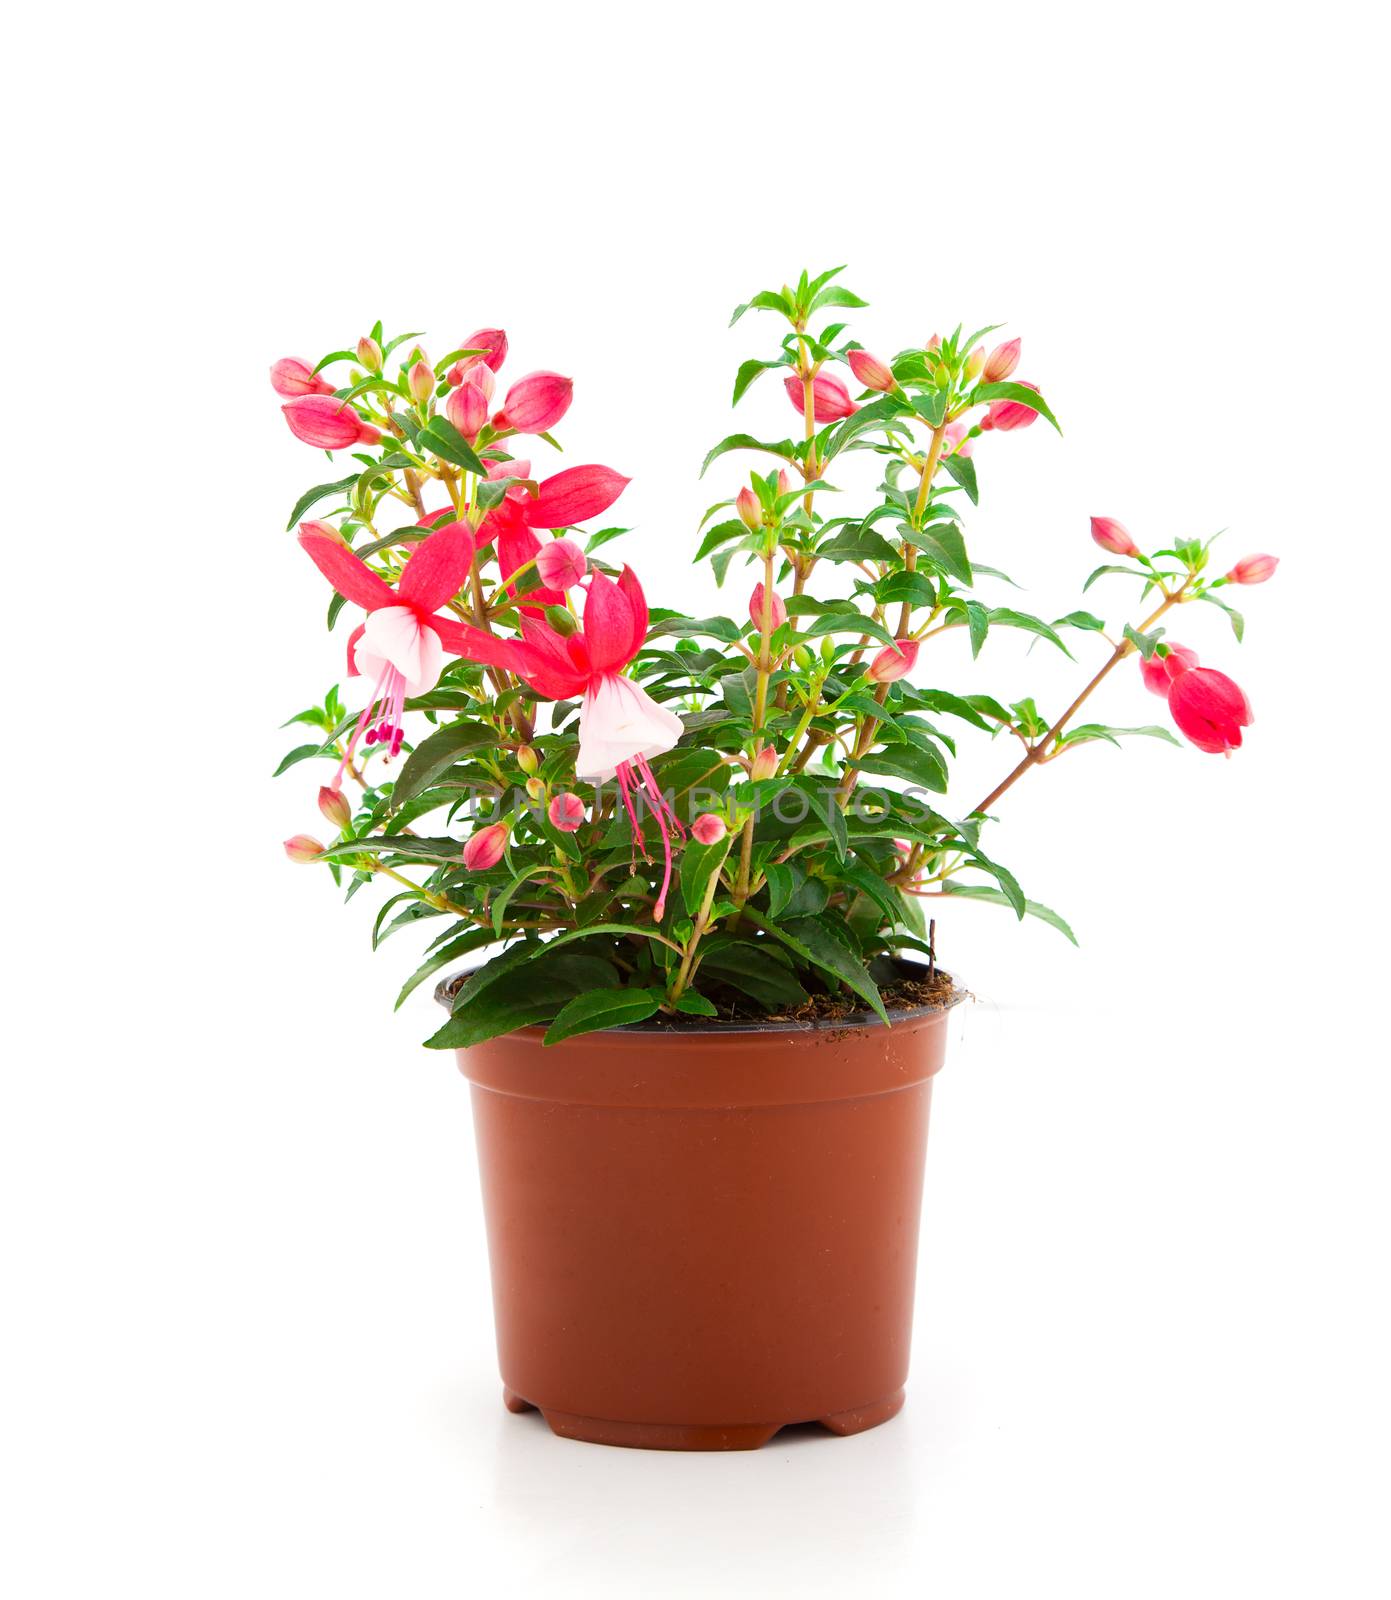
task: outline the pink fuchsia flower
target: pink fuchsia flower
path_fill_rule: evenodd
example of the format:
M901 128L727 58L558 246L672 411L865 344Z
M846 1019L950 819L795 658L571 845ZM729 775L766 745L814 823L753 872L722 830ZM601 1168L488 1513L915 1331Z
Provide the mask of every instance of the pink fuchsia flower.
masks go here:
M751 488L745 486L738 491L735 500L735 508L739 518L750 531L755 532L762 527L763 511L759 498Z
M469 871L484 871L493 868L502 860L508 840L509 832L507 825L502 823L494 823L475 830L463 847L462 862Z
M755 627L761 631L764 623L764 609L765 601L764 584L758 583L752 593L749 604L749 615ZM770 599L770 631L774 631L785 623L787 619L786 605L780 596L774 591Z
M543 546L533 529L552 529L571 526L605 511L617 499L630 480L603 465L586 465L568 469L540 482L535 496L518 484L509 489L504 500L487 515L479 534L480 546L496 540L500 572L505 579L540 556ZM564 604L563 592L544 586L528 592L525 609L538 616L543 606Z
M956 455L967 458L972 455L975 441L970 435L971 429L967 423L958 421L948 424L943 433L942 456Z
M1188 648L1176 644L1160 647L1168 653L1162 655L1158 649L1148 660L1142 658L1140 662L1141 675L1146 688L1151 692L1167 698L1172 681L1178 676L1199 665L1198 653Z
M369 614L348 640L348 672L371 678L374 685L332 784L337 788L364 732L367 744L386 743L392 756L398 753L404 734L402 722L406 697L428 692L438 680L446 651L492 666L518 671L527 658L522 647L435 613L465 584L473 561L474 543L470 529L456 521L436 529L413 550L394 589L345 545L336 530L320 522L302 523L299 542L337 592Z
M283 847L290 860L300 864L316 860L324 854L325 847L310 835L298 834L284 841Z
M482 353L463 357L457 367L466 372L483 365L492 372L499 370L508 352L508 340L504 330L497 328L485 328L476 330L457 347Z
M585 808L583 802L578 795L567 791L555 795L551 801L547 813L551 824L559 830L567 833L577 831L585 819Z
M273 364L270 370L270 379L274 391L287 399L302 396L333 394L335 386L320 374L315 373L307 363L296 358L283 358Z
M1140 552L1126 528L1115 518L1093 516L1090 520L1091 536L1097 545L1110 553L1125 557L1139 556Z
M989 405L986 415L978 425L982 431L1011 431L1031 425L1038 418L1038 412L1024 403L1010 400L995 400ZM1038 385L1021 380L1021 386L1037 391Z
M846 359L856 378L864 387L877 392L890 392L898 386L891 368L884 362L864 349L856 349L848 352Z
M1267 554L1255 554L1243 558L1225 575L1228 582L1245 585L1259 584L1269 580L1277 569L1280 559Z
M905 676L915 665L919 649L919 641L912 639L897 640L895 645L883 647L873 658L868 669L869 679L876 683L890 683Z
M553 590L564 591L577 585L584 577L588 567L587 559L584 553L574 541L568 539L552 540L542 545L536 559L538 573L544 585Z
M558 424L570 407L573 393L573 381L554 372L538 371L522 377L508 389L502 409L495 420L498 427L524 433L545 433Z
M1020 360L1022 341L1019 337L998 345L986 359L982 371L985 382L999 382L1008 378L1016 368Z
M521 630L531 658L521 675L545 699L581 698L576 777L598 785L616 776L635 842L645 847L637 806L640 793L656 821L663 845L664 874L653 916L660 921L671 879L671 833L684 834L684 827L663 795L649 764L650 758L674 747L684 731L680 718L653 700L639 685L621 674L646 642L648 611L641 584L626 565L616 584L596 570L590 575L581 629L567 637L524 611Z
M812 385L814 421L818 423L837 421L853 415L859 408L852 400L845 383L833 374L823 372L816 374ZM796 410L804 415L804 392L803 381L795 375L789 375L784 381L785 389Z
M445 403L446 417L459 433L469 440L474 439L488 418L488 398L479 386L470 381L465 381L458 387L450 390Z
M1242 744L1241 729L1253 722L1250 704L1241 688L1225 674L1210 668L1193 667L1173 678L1168 691L1169 710L1179 730L1202 751L1227 755Z
M691 834L695 841L704 846L714 845L724 839L728 831L726 823L719 815L707 812L695 818L691 825Z
M362 420L352 406L328 394L313 393L288 400L281 409L293 434L305 443L328 450L346 448L354 444L375 444L381 440L381 431Z

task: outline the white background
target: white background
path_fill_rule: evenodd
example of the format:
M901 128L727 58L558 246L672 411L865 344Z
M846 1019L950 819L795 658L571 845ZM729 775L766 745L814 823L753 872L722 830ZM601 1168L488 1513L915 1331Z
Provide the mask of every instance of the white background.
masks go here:
M1388 1387L1383 769L1386 329L1384 47L1365 6L763 6L52 8L10 24L6 437L6 1063L0 1095L0 1585L12 1596L599 1595L1385 1595ZM696 609L714 598L689 564L699 512L738 483L737 457L696 481L704 448L736 424L779 436L794 418L773 386L727 410L735 364L773 342L766 318L724 328L734 302L836 261L870 305L853 332L883 353L955 324L1006 320L1065 427L982 440L973 554L1013 572L1045 615L1069 610L1093 561L1087 515L1117 515L1146 543L1228 527L1224 550L1279 554L1278 580L1249 594L1244 648L1209 607L1171 632L1247 686L1258 720L1233 761L1158 746L1096 747L1031 778L1004 801L994 851L1077 926L1082 949L985 906L952 907L940 944L981 1001L959 1018L934 1108L914 1371L903 1417L855 1440L792 1433L752 1456L684 1458L566 1444L500 1407L466 1090L450 1059L417 1048L436 1020L424 995L393 1016L407 940L369 953L367 896L341 911L324 875L288 866L278 841L318 824L311 768L270 783L286 717L335 680L342 642L319 627L327 590L282 527L298 490L333 473L285 432L266 366L349 343L378 316L442 350L479 323L506 326L515 353L504 376L547 365L576 375L566 454L628 471L626 550L655 598ZM937 651L936 681L1060 703L1083 672L1020 640L991 638L975 681L960 640ZM1164 715L1127 670L1099 705L1118 723ZM962 809L998 776L1007 752L968 741ZM1119 624L1126 596L1102 587L1089 598Z

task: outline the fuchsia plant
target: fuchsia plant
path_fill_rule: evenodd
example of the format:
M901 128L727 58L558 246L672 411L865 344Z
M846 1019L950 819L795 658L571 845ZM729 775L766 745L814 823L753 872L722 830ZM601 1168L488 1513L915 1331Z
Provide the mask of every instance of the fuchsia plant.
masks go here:
M624 528L581 529L614 506L629 479L605 465L579 465L539 478L517 444L549 446L574 397L570 378L538 369L495 394L510 347L503 329L481 328L433 364L410 333L387 341L381 327L313 365L287 357L270 374L292 433L308 444L352 452L351 470L301 496L289 523L332 590L330 628L346 605L363 614L347 637L347 676L363 686L356 711L330 694L295 718L318 736L288 753L280 771L317 757L334 766L318 805L337 837L288 839L291 860L325 863L350 896L378 877L395 887L375 918L374 943L416 923L442 923L401 998L442 967L496 944L504 948L455 989L452 1019L428 1042L446 1048L543 1022L547 1040L650 1017L758 1015L798 1008L844 989L884 1018L907 951L936 957L922 901L945 895L989 900L1071 931L980 844L995 805L1027 773L1093 742L1172 734L1161 726L1118 728L1076 719L1095 689L1130 656L1180 732L1203 752L1230 754L1253 719L1243 690L1158 625L1177 606L1206 601L1243 627L1221 590L1268 580L1276 558L1252 554L1211 578L1208 545L1188 538L1147 554L1116 518L1093 517L1090 535L1111 559L1090 575L1136 581L1145 615L1116 634L1085 609L1049 621L986 597L1003 576L967 553L963 510L978 500L977 444L1054 417L1036 384L1017 377L1023 343L956 331L886 358L859 347L828 314L865 303L835 282L839 268L757 296L734 312L767 311L785 325L774 351L739 366L736 405L765 371L777 372L801 423L795 438L724 437L701 469L738 450L774 459L705 514L698 553L724 585L736 559L754 570L732 619L650 609L638 576L597 556ZM1022 629L1068 654L1067 633L1103 639L1108 654L1060 715L935 683L933 639L962 628L975 657L999 628ZM969 810L945 801L956 740L940 718L1019 746L1013 766ZM877 459L883 475L869 505L827 514L833 474L857 454Z

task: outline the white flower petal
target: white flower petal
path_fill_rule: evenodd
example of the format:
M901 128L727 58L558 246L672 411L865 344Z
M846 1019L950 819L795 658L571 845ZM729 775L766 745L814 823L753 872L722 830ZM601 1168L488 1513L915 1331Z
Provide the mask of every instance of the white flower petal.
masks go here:
M649 758L673 748L684 731L680 718L653 700L638 684L616 674L606 674L583 698L579 722L580 743L576 763L576 776L585 781L602 782L613 776L619 764L640 756Z

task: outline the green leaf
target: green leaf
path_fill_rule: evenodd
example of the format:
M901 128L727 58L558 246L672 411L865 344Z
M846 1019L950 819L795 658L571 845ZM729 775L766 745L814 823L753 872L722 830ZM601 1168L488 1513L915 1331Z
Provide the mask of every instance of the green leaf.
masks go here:
M780 925L775 924L747 906L744 911L749 918L803 959L830 973L863 999L885 1022L889 1020L876 985L863 965L830 929L834 925L815 917L794 918Z
M985 902L1013 907L1011 900L999 890L985 885L962 885L948 878L943 884L943 892L949 895L980 900ZM1025 913L1046 922L1061 932L1076 946L1078 942L1068 923L1056 912L1036 901L1026 900L1024 904Z
M949 475L962 487L973 504L978 504L979 495L975 463L970 457L954 452L943 458L942 465Z
M978 602L969 600L964 602L964 608L970 639L973 659L977 657L985 641L990 623L990 613Z
M1015 401L1035 411L1044 418L1061 434L1061 428L1040 394L1023 384L1011 381L982 383L972 392L971 403L975 404L996 400Z
M1161 739L1177 746L1181 743L1167 728L1155 725L1119 727L1096 724L1083 724L1066 731L1058 740L1059 745L1068 745L1102 739L1117 745L1120 736L1147 736Z
M861 308L869 303L841 286L835 285L822 289L816 293L808 308L808 316L828 306L835 306L851 308Z
M872 751L853 765L863 772L901 778L936 793L946 793L948 784L948 775L945 761L940 752L933 746L905 745L879 751Z
M1105 624L1103 620L1098 618L1091 613L1079 610L1071 613L1059 619L1052 625L1056 628L1066 626L1086 631L1104 632Z
M807 997L806 992L786 963L755 944L741 939L704 955L699 966L701 975L711 977L753 999L766 1010L772 1011L785 1006L799 1006Z
M712 462L723 454L736 449L750 449L769 453L788 461L797 459L791 441L769 442L760 441L748 434L737 433L728 436L711 449L705 458L700 473L702 477Z
M719 869L728 855L733 835L728 835L708 847L693 841L688 843L683 852L680 865L680 888L687 912L693 919L697 916L703 903L711 878Z
M397 997L394 1009L398 1009L417 987L441 968L460 957L494 942L494 936L488 929L470 928L436 948L430 956L406 981Z
M717 1008L706 997L688 989L683 991L674 1004L679 1013L704 1016L718 1016Z
M1218 598L1209 591L1201 594L1198 598L1214 605L1226 613L1230 620L1233 631L1238 643L1242 642L1244 634L1244 618L1242 614L1226 603Z
M565 1039L588 1032L645 1020L659 1010L659 996L650 990L604 990L597 993L582 994L567 1003L559 1012L542 1040L545 1045L554 1045Z
M1007 626L1033 633L1051 642L1072 660L1071 653L1054 629L1037 617L1009 608L992 608L989 613L989 623L994 626Z
M693 560L698 563L720 546L736 539L752 537L748 528L739 518L721 522L708 529Z
M273 776L278 777L295 765L304 760L318 755L327 754L320 743L297 746L286 754L274 771Z
M1146 574L1130 567L1114 564L1103 564L1095 569L1082 585L1084 594L1099 577L1110 574L1123 575L1130 577L1146 577Z
M305 512L320 500L337 493L344 493L357 482L359 474L354 473L335 482L316 486L306 491L295 504L287 524L287 531L293 530Z
M419 430L418 443L451 463L482 476L486 470L483 464L464 438L446 417L435 415Z
M951 576L969 587L974 583L974 576L961 533L955 524L940 522L921 530L908 530L905 536Z
M771 291L760 291L750 301L737 306L731 317L729 327L737 323L744 313L751 309L775 310L790 318L792 313L792 307L781 294Z
M454 764L465 751L496 743L496 734L483 724L458 721L440 728L419 743L402 767L393 787L391 802L393 810L398 809L408 799L428 787Z
M735 380L732 404L736 405L752 384L764 371L787 365L787 359L767 360L753 358L742 363L739 368Z

